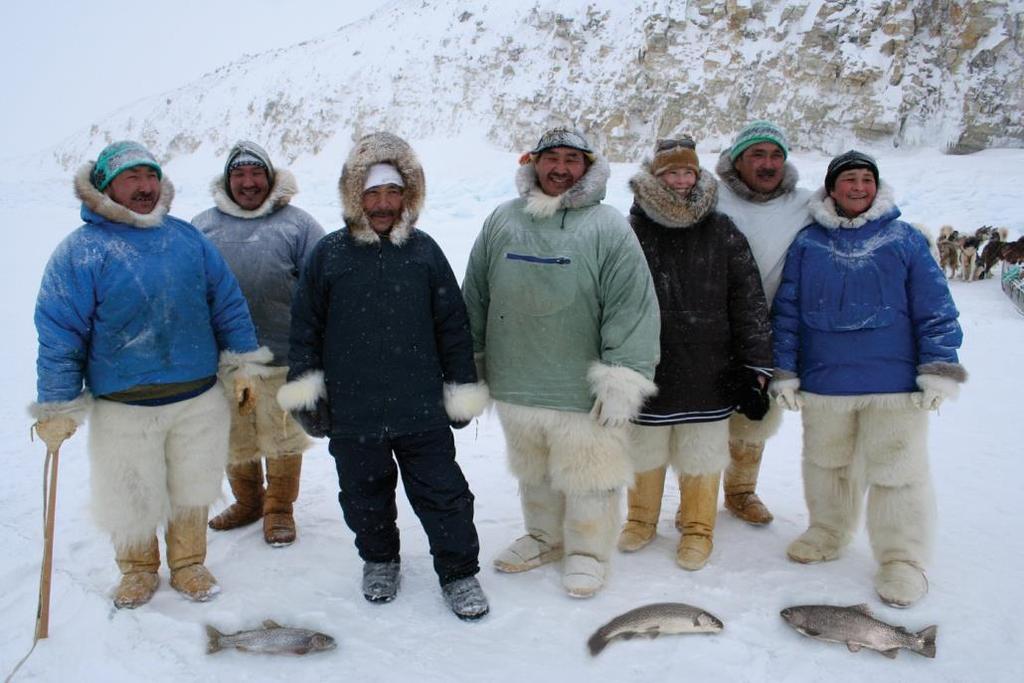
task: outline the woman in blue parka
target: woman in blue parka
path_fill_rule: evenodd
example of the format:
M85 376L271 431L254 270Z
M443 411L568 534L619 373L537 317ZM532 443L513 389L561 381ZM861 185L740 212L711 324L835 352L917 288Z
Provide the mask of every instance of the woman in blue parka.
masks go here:
M966 374L956 355L962 340L957 311L942 272L930 252L926 236L900 218L890 187L879 180L876 162L868 155L851 150L830 161L823 188L813 195L808 206L815 222L803 230L789 249L782 280L773 305L773 348L776 367L771 393L784 408L803 411L803 477L810 527L786 549L790 559L804 564L836 559L854 532L864 491L868 490L867 525L873 552L880 565L874 588L887 605L906 607L925 595L928 586L924 571L933 533L935 505L927 458L927 411L936 410L944 399L955 397Z

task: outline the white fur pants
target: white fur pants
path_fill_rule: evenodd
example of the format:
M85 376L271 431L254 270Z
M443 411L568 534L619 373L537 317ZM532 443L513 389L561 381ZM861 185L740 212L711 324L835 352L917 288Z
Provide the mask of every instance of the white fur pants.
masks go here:
M912 406L909 394L877 396L827 397L805 392L803 412L803 463L805 496L812 526L819 526L836 534L842 544L847 543L855 530L865 487L868 491L867 526L873 552L879 564L900 559L923 565L929 557L934 530L935 504L927 457L927 412Z
M638 472L644 472L670 464L680 476L700 476L720 472L729 464L729 420L720 420L715 422L687 423L664 426L648 426L632 425L632 458Z
M519 481L524 520L527 532L553 545L564 543L566 554L586 554L606 563L611 555L620 522L621 490L632 483L633 467L627 453L629 427L609 428L598 426L589 414L521 406L496 401L497 410L505 435L510 468Z
M144 546L154 535L156 530L185 509L209 506L220 495L222 478L227 459L230 418L229 405L220 383L197 397L162 406L134 406L106 400L95 400L90 419L89 446L91 470L92 509L97 524L111 536L116 549Z

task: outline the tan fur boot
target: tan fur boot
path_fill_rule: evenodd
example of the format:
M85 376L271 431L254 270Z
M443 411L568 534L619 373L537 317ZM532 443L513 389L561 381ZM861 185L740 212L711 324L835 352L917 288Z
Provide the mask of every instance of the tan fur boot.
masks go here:
M158 570L160 561L157 537L153 537L147 545L117 551L116 561L122 573L122 578L115 592L113 600L115 607L133 609L150 601L159 583Z
M289 545L296 540L296 530L293 515L293 503L298 497L302 459L301 453L267 459L267 486L266 495L263 505L263 526L265 542L276 547Z
M212 574L203 566L206 556L206 508L192 508L177 511L166 529L167 558L171 573L171 586L189 599L200 602L206 602L220 592L220 588Z
M627 495L628 505L627 520L620 533L618 540L618 549L623 552L634 552L648 545L655 537L657 523L660 515L666 470L665 466L636 474L634 486L629 489Z
M764 444L739 441L730 441L730 463L725 471L724 479L725 507L736 516L752 525L765 525L773 521L773 516L755 493Z
M713 535L717 514L718 489L721 474L716 473L708 475L683 477L681 481L682 536L677 549L676 559L678 566L694 572L704 567L711 553L713 546Z
M232 529L250 524L260 519L263 514L264 497L263 480L263 471L260 458L252 461L228 466L227 471L228 480L236 501L218 515L209 521L209 527L217 531Z

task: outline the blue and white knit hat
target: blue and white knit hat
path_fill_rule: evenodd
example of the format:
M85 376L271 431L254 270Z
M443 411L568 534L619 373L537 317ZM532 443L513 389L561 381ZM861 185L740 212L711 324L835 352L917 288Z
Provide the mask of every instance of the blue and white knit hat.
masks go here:
M231 149L228 154L224 169L225 183L226 184L231 171L236 168L247 165L252 165L264 168L269 184L274 185L274 169L268 153L261 146L254 142L246 140L239 140Z
M162 180L162 169L151 152L141 144L133 141L119 141L111 144L102 150L90 174L90 181L92 185L102 192L106 189L114 178L123 171L136 166L147 166L154 169L158 177Z
M729 152L730 160L735 161L745 150L753 145L764 142L769 142L778 146L782 151L785 157L788 157L788 142L784 133L775 123L765 120L757 120L750 123L740 131L734 140Z

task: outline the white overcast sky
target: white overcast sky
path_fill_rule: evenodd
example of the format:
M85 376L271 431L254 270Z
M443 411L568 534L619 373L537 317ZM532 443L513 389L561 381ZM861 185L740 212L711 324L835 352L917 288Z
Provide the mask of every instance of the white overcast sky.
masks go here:
M101 119L103 115L131 102L181 86L243 55L284 47L331 32L372 12L388 0L251 0L229 2L222 0L84 0L13 0L5 2L0 23L0 79L5 100L0 109L0 156L6 157L43 149Z

